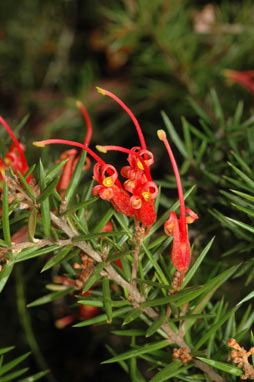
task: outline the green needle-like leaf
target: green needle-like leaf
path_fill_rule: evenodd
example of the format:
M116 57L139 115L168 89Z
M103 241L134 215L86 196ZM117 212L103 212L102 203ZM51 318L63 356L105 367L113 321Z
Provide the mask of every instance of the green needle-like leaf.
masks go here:
M66 295L70 294L76 288L72 287L70 287L60 291L54 292L39 298L28 304L27 307L33 307L41 305L46 304L55 300Z
M135 309L131 311L125 318L122 325L124 326L137 319L142 313L143 312L139 309Z
M231 365L221 362L201 357L195 357L197 358L208 365L209 365L218 369L224 371L229 374L231 374L237 376L241 376L243 372L242 371L242 370L235 366Z
M158 319L156 319L148 329L145 336L148 337L152 336L156 331L157 333L157 330L161 328L161 327L165 321L166 320L166 316L165 315L161 315Z
M29 238L33 243L34 241L34 236L36 228L37 218L37 209L35 208L33 208L30 214L28 221L28 232Z
M175 144L181 154L186 158L188 157L188 154L185 148L185 146L184 144L177 133L172 123L167 115L163 110L161 113L165 125L169 133L172 140Z
M103 269L105 265L105 262L100 262L95 268L92 274L86 282L85 282L82 293L86 293L93 285L96 282L101 279L101 272Z
M86 152L83 150L81 154L78 162L73 173L67 189L66 191L65 198L66 201L68 205L75 192L80 180L82 174L85 161L86 157Z
M151 353L157 350L162 349L168 346L169 344L167 340L162 340L162 341L154 343L149 343L144 345L144 346L133 349L103 362L101 364L105 364L117 362L135 357L137 357L142 354Z
M56 186L59 180L59 178L57 177L51 181L45 188L38 198L37 197L37 202L40 203L42 202L52 194L55 189Z
M8 346L10 347L0 348L0 355L2 355L14 349L16 347L14 346Z
M34 374L21 380L15 381L18 382L34 382L40 379L45 376L45 375L49 373L49 370L44 370L46 371L42 371Z
M48 237L50 236L51 221L50 214L50 206L48 197L46 197L46 199L41 202L41 212L43 225L45 236ZM41 194L42 194L46 187L46 181L44 169L41 160L40 162L39 170L40 176L40 190Z
M7 363L3 366L1 366L0 371L0 376L4 375L6 373L11 370L20 363L28 357L31 353L29 352Z
M104 303L104 307L106 312L107 318L107 322L110 323L111 323L112 319L112 303L111 298L110 285L108 277L104 277L102 284L102 288Z
M27 182L25 177L18 171L18 175L21 182L28 195L34 200L36 200L36 198L33 191L31 189L28 183Z
M7 179L4 184L3 196L2 207L2 218L3 230L4 240L9 244L7 245L11 246L11 236L10 232L9 215L8 196L8 190Z
M73 247L73 245L69 245L63 248L55 255L49 259L42 269L41 272L43 272L51 268L55 265L61 263L64 259L69 253Z
M189 365L184 367L182 367L182 363L179 361L174 361L170 363L156 374L150 381L151 382L158 382L169 381L169 378L171 378L178 375L181 372L189 368L190 367Z
M13 256L4 266L1 272L0 273L0 293L1 293L7 281L10 276L11 273L14 265L14 261Z
M107 315L105 314L101 314L103 315L100 315L91 319L88 319L81 322L73 326L75 327L79 327L88 326L96 324L100 324L108 322L107 321ZM112 319L123 316L128 312L134 308L131 307L123 307L125 308L121 308L112 312Z
M229 162L227 162L238 176L247 184L251 191L254 189L254 181L248 176L231 163Z
M224 217L228 220L238 226L252 233L254 233L254 227L251 226L247 224L231 218L227 217Z

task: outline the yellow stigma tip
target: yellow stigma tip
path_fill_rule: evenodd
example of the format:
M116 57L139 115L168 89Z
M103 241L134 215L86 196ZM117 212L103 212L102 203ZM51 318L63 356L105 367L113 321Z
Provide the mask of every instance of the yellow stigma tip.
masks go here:
M105 93L103 89L99 87L96 87L97 90L100 94L105 95Z
M42 147L46 146L42 143L38 141L34 142L33 141L33 145L37 147Z
M107 153L107 151L104 147L100 145L96 145L96 149L100 152L103 153Z
M82 102L78 100L76 102L77 109L78 107L80 109L82 106Z
M157 131L158 138L162 141L165 139L166 139L166 134L164 130L161 129Z

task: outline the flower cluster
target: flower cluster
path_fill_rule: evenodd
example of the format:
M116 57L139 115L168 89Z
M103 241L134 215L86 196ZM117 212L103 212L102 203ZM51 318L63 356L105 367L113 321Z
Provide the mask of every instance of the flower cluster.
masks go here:
M129 217L134 217L136 222L141 222L147 233L157 219L154 201L158 194L158 189L151 176L150 167L154 162L153 154L147 149L145 140L140 126L136 118L128 107L116 96L112 93L104 89L97 88L102 95L106 95L113 99L128 113L134 124L139 137L140 145L131 149L118 146L97 146L98 150L104 153L112 150L121 152L127 154L128 165L123 167L120 172L121 176L127 180L121 183L117 169L112 165L107 163L92 150L88 146L88 140L90 143L90 138L82 144L74 141L70 141L59 139L51 139L33 143L37 146L42 147L48 144L53 144L58 143L78 147L84 150L97 162L94 167L93 172L94 178L98 184L94 186L92 192L94 196L99 196L101 199L110 201L115 209ZM173 242L171 254L172 262L179 274L177 285L181 286L185 273L190 265L191 253L187 224L191 223L198 218L197 214L185 207L183 192L179 173L176 162L165 133L163 130L158 130L159 139L162 140L168 152L172 164L176 179L180 205L180 216L178 220L175 212L170 212L170 217L165 223L164 227L166 234L173 237ZM76 162L75 161L76 150L69 150L68 153L70 162L68 171L72 172Z
M28 166L24 152L25 150L24 146L18 141L11 128L5 120L0 116L0 122L6 130L10 136L13 142L5 156L3 160L0 156L0 189L3 189L3 184L5 180L5 170L11 167L16 175L19 172L24 176L28 170ZM31 175L27 177L27 183L32 179Z

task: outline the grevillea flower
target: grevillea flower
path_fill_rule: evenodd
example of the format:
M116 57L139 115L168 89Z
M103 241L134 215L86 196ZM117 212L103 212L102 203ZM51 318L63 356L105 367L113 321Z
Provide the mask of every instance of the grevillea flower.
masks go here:
M158 194L158 189L156 185L152 180L150 172L150 167L154 161L153 154L147 150L146 143L140 126L136 118L129 108L115 95L113 93L101 88L96 88L102 95L106 95L113 99L125 110L132 120L136 128L139 138L141 147L135 147L130 150L119 146L96 146L101 151L105 152L112 150L120 151L128 154L128 158L129 166L124 166L121 170L121 175L128 179L124 184L125 190L132 194L129 201L130 206L135 210L135 217L146 227L148 227L155 223L157 217L155 211L154 200Z
M97 181L99 183L99 187L95 186L92 193L96 196L103 196L103 200L110 200L116 210L128 216L134 216L135 213L129 205L129 194L123 189L120 181L119 181L116 169L112 166L107 164L92 150L88 147L83 144L73 141L57 139L42 140L44 141L34 142L33 144L38 147L43 147L49 144L63 144L80 148L84 150L92 157L98 162L94 168L94 177Z
M100 163L96 163L94 167L94 178L99 184L93 188L92 192L94 196L100 196L104 200L110 200L116 210L128 216L135 216L135 211L129 202L130 197L126 191L121 187L115 184L118 178L118 174L116 169L111 165L106 164L102 167Z
M171 149L168 141L166 137L166 133L162 130L158 130L157 134L159 138L164 144L166 148L170 158L176 179L178 191L180 206L180 216L178 220L175 212L170 212L169 219L165 222L164 227L165 233L169 236L173 236L173 242L172 246L171 255L172 262L176 270L180 272L181 283L183 279L184 275L188 268L190 263L191 256L190 241L189 243L187 223L191 223L195 220L198 219L198 215L191 210L185 207L185 205L181 181L178 169L173 153ZM186 213L189 215L186 218Z
M254 96L254 70L244 71L238 71L227 69L223 71L225 72L224 73L225 77L229 79L230 81L234 83L238 83L240 85L248 91Z
M18 174L18 171L24 176L28 170L28 166L24 152L25 150L24 146L18 141L11 128L4 119L0 115L0 122L6 130L10 136L13 142L5 156L3 161L1 157L0 164L0 181L3 182L5 178L5 169L9 168L13 168L14 173ZM32 176L31 175L26 179L28 183L31 180Z
M150 227L155 222L157 217L155 211L154 200L158 194L158 190L157 186L152 180L150 172L150 167L154 162L153 154L147 148L143 134L139 124L136 118L127 106L117 97L112 93L104 89L97 88L99 92L112 98L118 102L131 118L136 128L139 138L141 147L135 147L130 150L119 146L99 146L102 152L106 152L110 150L116 150L128 154L128 158L129 166L124 166L121 171L121 175L127 179L122 187L122 185L118 177L118 173L115 167L106 163L95 153L88 147L91 136L91 124L84 106L78 102L78 106L82 111L88 126L88 132L84 144L72 141L67 141L59 139L51 139L33 143L37 146L42 147L48 144L59 143L81 148L87 152L97 162L94 167L93 172L94 178L98 184L93 188L92 192L94 196L98 196L104 200L109 200L116 210L130 217L134 216L136 220L141 221L142 225L146 227ZM69 180L76 162L75 161L76 150L69 150L64 153L69 159L65 166L63 174L59 183L59 188L64 188Z

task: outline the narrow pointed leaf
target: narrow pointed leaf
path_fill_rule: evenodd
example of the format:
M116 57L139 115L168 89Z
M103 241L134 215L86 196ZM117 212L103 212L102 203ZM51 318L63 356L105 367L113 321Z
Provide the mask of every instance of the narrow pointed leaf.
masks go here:
M158 382L169 381L169 378L171 378L177 375L181 372L189 368L190 366L181 367L183 366L181 362L177 360L172 362L171 363L159 371L150 381L151 382Z
M49 370L44 370L46 371L42 371L34 374L21 380L15 381L18 382L34 382L40 379L45 376L45 375L49 373Z
M113 231L109 232L103 232L93 233L85 235L76 236L71 240L74 242L87 241L96 239L100 238L117 236L121 236L125 233L124 232L118 231L119 232Z
M238 163L242 168L243 171L249 173L247 174L251 175L251 170L248 165L237 153L232 150L230 152L234 157Z
M112 305L110 289L110 285L108 277L104 277L102 284L102 288L104 303L104 307L106 312L107 318L107 322L110 323L112 322Z
M161 327L165 321L166 320L166 316L165 315L161 315L158 319L156 319L148 329L145 336L148 337L152 336L155 332L157 332L158 329L161 328Z
M18 175L21 182L23 186L23 187L27 193L29 195L31 199L36 200L36 197L34 193L27 182L25 177L18 171Z
M230 191L243 198L252 202L254 202L254 196L238 191L239 190L230 189Z
M64 159L66 160L61 161L58 163L47 172L46 177L46 183L48 184L54 180L58 174L59 172L62 168L67 163L68 159Z
M57 254L51 257L44 266L41 271L42 272L43 272L51 268L55 265L61 263L64 259L69 253L73 247L73 245L68 245L60 250Z
M101 279L101 272L103 269L105 265L105 262L100 262L95 268L92 274L89 278L85 283L83 287L83 289L82 293L86 293L93 285L96 282Z
M188 100L194 110L201 118L202 119L207 122L207 123L211 125L213 124L210 118L198 104L190 97L188 97Z
M47 198L41 202L41 212L43 225L44 231L45 236L48 237L50 236L51 221L50 214L50 208L49 199ZM40 175L40 191L42 194L46 187L46 182L44 170L43 166L41 160L39 168L41 170L39 171Z
M211 95L213 100L215 112L216 117L220 123L221 126L225 125L224 124L224 115L223 110L220 103L216 92L215 89L211 89Z
M33 243L34 241L34 236L36 228L37 218L37 209L35 208L33 208L30 214L28 221L28 234L29 238Z
M211 327L201 338L198 342L195 347L195 351L199 349L206 341L208 341L211 336L212 335L223 325L225 321L229 319L229 318L237 309L238 308L234 308L229 311L217 322L213 325Z
M8 346L10 347L0 348L0 355L2 355L14 349L16 347L14 346Z
M254 291L251 292L240 301L237 305L237 306L240 305L245 302L253 298L254 296Z
M0 368L0 376L4 375L6 373L11 370L20 363L28 357L31 353L29 352L7 363Z
M27 179L33 172L36 167L36 164L33 164L27 171L24 176L25 179Z
M69 294L74 291L75 288L73 287L69 287L64 290L55 292L49 294L39 298L28 304L27 307L32 307L41 305L46 304L64 296Z
M247 224L231 218L227 217L224 217L228 220L238 226L252 233L254 233L254 227L251 226Z
M94 229L93 232L96 233L101 231L102 229L112 217L114 214L114 209L112 208L110 208L102 218L100 218L98 223Z
M63 215L67 215L77 211L83 208L85 208L91 204L95 203L98 199L99 201L99 197L94 197L88 200L82 201L82 202L77 204L73 207L69 209L66 210Z
M157 350L162 349L168 346L169 346L169 342L166 340L162 340L162 341L154 343L149 343L144 345L144 346L133 349L103 362L101 364L105 364L117 362L135 357L137 357L142 354L151 353Z
M126 373L130 372L129 371L129 368L126 362L124 361L120 361L119 364ZM109 352L112 356L116 356L118 354L108 345L106 345L106 347Z
M31 259L32 258L38 257L43 255L54 251L60 248L59 247L58 245L53 245L47 247L41 248L38 246L27 248L18 253L15 257L15 262L19 262Z
M79 323L74 325L73 327L77 327L90 326L90 325L106 323L107 321L107 315L105 314L101 314L103 315L100 315L91 319L84 320ZM123 316L128 312L134 308L131 307L123 307L125 308L121 308L112 312L112 319Z
M86 152L83 150L81 154L78 162L73 173L67 189L66 191L65 198L66 201L68 205L75 192L80 180L82 174L85 161L86 157Z
M187 152L183 143L176 131L172 123L167 115L163 110L161 113L165 125L169 133L172 140L173 141L180 152L186 159L188 156Z
M5 181L4 186L3 194L2 209L2 216L3 232L4 240L9 244L7 245L11 246L11 236L10 232L9 215L8 196L8 188L7 181Z
M8 382L13 380L13 378L15 382L16 380L16 378L21 376L29 370L29 368L27 367L25 368L23 368L8 374L9 375L3 376L2 376L0 381L3 382Z
M188 284L195 274L203 260L211 247L215 238L216 237L213 237L201 253L199 257L197 259L194 264L188 272L183 282L182 287L183 288Z
M57 177L51 181L45 188L38 198L37 197L37 202L40 203L42 202L52 194L55 189L56 186L59 180L59 178Z
M195 357L197 358L208 365L218 369L224 371L229 374L235 375L236 376L240 376L243 374L242 370L235 366L221 362L201 357Z
M0 293L1 293L7 281L10 276L14 265L14 261L13 256L4 266L1 272L0 273Z
M140 329L128 329L126 330L116 330L112 331L112 334L114 334L118 336L142 336L142 338L145 334L145 331Z
M254 181L248 176L231 163L229 162L227 162L238 176L249 186L252 191L254 188Z
M142 313L143 312L139 309L133 309L125 318L122 325L124 326L137 319Z

